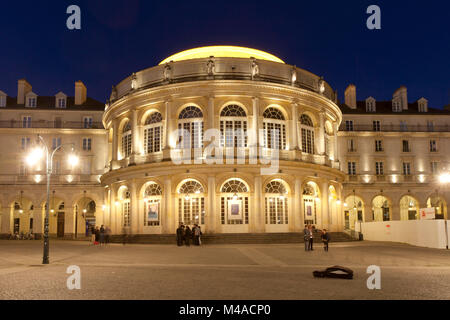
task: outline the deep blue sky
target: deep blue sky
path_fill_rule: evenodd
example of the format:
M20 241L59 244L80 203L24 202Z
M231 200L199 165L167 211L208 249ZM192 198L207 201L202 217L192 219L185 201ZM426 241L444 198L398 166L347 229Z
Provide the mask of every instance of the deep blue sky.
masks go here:
M173 53L198 46L227 44L252 47L275 54L289 64L294 64L324 77L338 91L341 101L346 84L356 83L358 100L362 100L371 95L378 100L390 100L395 89L402 85L408 86L409 101L414 101L423 96L429 100L432 107L441 107L450 103L450 4L447 0L409 1L346 1L342 0L274 1L146 1L142 0L36 1L5 1L0 12L0 89L12 97L17 95L17 80L24 77L32 84L34 92L40 95L54 95L60 90L73 96L75 80L82 80L88 88L88 95L102 101L109 97L111 86L135 71L155 65ZM80 5L82 13L82 31L71 31L66 28L66 8L72 4ZM380 5L382 14L382 30L371 31L366 28L366 8L371 4Z

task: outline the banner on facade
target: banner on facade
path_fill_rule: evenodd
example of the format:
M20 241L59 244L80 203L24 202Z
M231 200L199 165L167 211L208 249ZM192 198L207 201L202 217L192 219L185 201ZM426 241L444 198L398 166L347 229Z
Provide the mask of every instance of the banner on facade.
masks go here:
M312 206L310 205L306 205L306 217L311 218L312 218Z
M242 218L242 201L240 200L229 200L228 203L228 220L241 220Z
M430 220L435 219L435 208L421 208L420 211L420 219L423 220Z
M149 222L154 221L159 221L159 203L148 203L147 206L147 215L148 215L147 219Z

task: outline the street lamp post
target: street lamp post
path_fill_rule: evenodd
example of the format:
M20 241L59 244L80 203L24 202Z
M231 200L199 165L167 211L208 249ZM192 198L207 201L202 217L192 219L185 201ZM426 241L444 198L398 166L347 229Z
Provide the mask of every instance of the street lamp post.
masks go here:
M44 223L44 241L43 256L43 260L42 264L49 264L49 221L50 199L50 183L52 171L53 159L55 153L59 150L65 145L72 145L72 153L69 157L69 163L74 167L78 162L78 158L74 153L74 143L62 144L58 146L52 150L49 149L42 136L38 135L38 143L40 142L43 146L43 148L39 148L38 146L28 155L27 160L28 164L32 165L39 161L45 154L46 158L46 173L47 181L46 190L47 196L45 216Z

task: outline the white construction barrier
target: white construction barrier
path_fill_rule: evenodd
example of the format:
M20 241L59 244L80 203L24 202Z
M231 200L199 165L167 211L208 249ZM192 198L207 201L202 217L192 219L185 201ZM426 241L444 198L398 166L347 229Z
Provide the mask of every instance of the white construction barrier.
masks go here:
M448 244L450 233L450 223L446 224L446 220L411 220L409 221L398 221L370 222L362 223L361 227L364 240L375 241L400 242L422 247L445 249Z

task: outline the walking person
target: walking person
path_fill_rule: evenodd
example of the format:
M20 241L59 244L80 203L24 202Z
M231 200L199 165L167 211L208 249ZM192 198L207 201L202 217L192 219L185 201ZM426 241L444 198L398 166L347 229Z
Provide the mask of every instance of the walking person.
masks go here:
M303 232L304 232L304 239L305 251L309 251L309 239L310 237L309 238L310 231L309 233L308 225L305 225Z
M313 251L313 226L309 225L308 227L309 235L309 244L308 249L311 251Z
M179 246L179 247L183 245L183 227L185 227L181 224L180 224L176 231L176 236L177 246Z
M100 236L99 243L100 241L100 246L106 245L105 244L105 230L104 225L101 225L99 232Z
M91 244L94 245L95 245L95 227L93 224L90 228L91 236Z
M192 233L190 228L188 227L190 226L186 226L184 235L185 245L189 247L190 245L190 241L192 237Z
M328 252L328 246L330 239L330 237L326 229L323 229L322 232L321 238L324 245L324 251Z
M200 246L201 244L201 237L202 235L201 228L198 224L197 226L198 238L198 244L196 245Z

